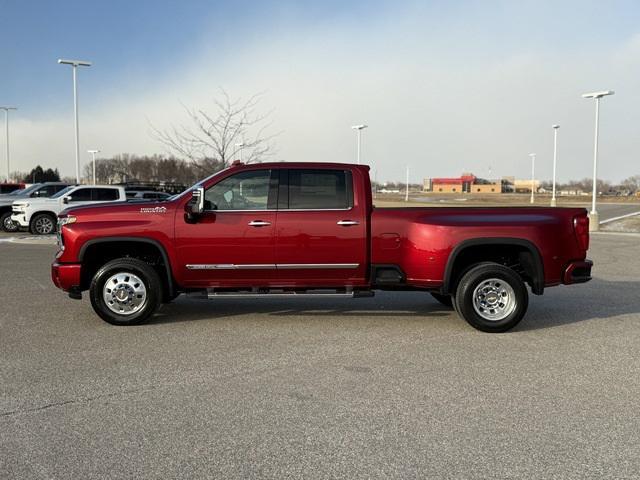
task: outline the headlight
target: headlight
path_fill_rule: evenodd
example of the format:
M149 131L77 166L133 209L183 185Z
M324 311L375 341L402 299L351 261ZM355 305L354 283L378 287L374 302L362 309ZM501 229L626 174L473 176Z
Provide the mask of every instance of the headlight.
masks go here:
M63 226L69 224L75 223L77 219L75 216L65 216L67 217L63 217L59 218L58 222L59 226Z

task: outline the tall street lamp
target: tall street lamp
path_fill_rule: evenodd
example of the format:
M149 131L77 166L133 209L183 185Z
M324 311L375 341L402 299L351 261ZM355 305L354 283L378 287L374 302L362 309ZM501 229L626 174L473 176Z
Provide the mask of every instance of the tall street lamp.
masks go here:
M240 153L240 161L243 162L243 149L245 146L245 144L243 143L237 143L235 144L236 150L239 149Z
M4 110L5 114L5 120L6 142L6 150L7 172L7 182L11 181L10 180L10 158L9 135L9 110L17 110L17 107L5 106L0 106L0 110Z
M92 160L93 180L93 185L96 185L96 157L95 155L101 151L99 150L95 149L86 151L92 155Z
M556 179L557 157L557 140L558 130L561 126L556 124L551 127L554 129L554 143L553 166L553 173L552 188L552 192L551 207L555 207L557 203L556 198Z
M75 136L75 146L76 168L76 179L77 183L80 183L80 167L79 138L78 104L77 91L77 76L76 71L78 66L85 66L89 67L93 63L86 61L76 60L58 59L58 64L72 65L73 79L74 112Z
M605 96L612 95L616 92L609 90L607 91L602 91L587 93L582 95L583 98L593 98L596 100L595 119L594 151L593 172L592 204L592 208L590 214L590 230L595 231L599 230L599 217L596 208L597 184L597 166L598 144L599 116L599 109L600 99Z
M532 153L528 155L531 157L532 161L532 168L531 189L531 193L530 204L534 204L535 200L534 196L535 186L535 162L536 154Z
M408 202L409 200L409 166L407 166L406 169L406 185L405 198L405 202Z
M352 129L357 130L357 164L360 164L361 148L361 133L363 129L368 128L368 126L363 124L359 125L355 125L351 127Z

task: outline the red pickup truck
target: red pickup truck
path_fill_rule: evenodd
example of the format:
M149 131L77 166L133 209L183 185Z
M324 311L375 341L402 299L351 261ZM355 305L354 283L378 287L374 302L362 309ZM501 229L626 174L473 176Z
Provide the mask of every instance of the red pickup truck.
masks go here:
M184 292L213 298L226 295L324 295L372 296L375 290L409 290L429 292L440 302L454 309L475 328L489 332L504 332L522 320L528 305L527 284L533 293L540 296L546 287L590 281L592 262L586 259L589 242L589 225L585 208L503 207L454 208L434 207L379 208L373 206L368 166L330 163L267 163L247 165L236 163L179 195L158 202L118 203L71 208L59 214L59 249L51 269L54 284L78 300L87 289L95 312L110 324L135 325L147 320L160 306Z

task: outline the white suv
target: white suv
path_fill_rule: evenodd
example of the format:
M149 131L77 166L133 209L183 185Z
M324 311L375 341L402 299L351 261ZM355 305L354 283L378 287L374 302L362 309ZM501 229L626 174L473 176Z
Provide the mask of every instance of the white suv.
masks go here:
M73 206L127 200L124 188L119 186L99 185L77 185L67 187L51 197L23 200L13 202L11 220L23 228L29 228L30 232L38 235L55 233L56 228L57 216L64 209Z

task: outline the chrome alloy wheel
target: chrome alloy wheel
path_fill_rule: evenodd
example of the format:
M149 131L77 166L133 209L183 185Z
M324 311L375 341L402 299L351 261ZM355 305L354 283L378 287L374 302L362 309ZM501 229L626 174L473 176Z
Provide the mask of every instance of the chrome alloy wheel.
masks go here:
M55 229L55 225L52 219L48 216L41 216L35 220L34 228L37 233L45 235L45 234L49 234L53 233Z
M120 315L130 315L138 311L144 306L147 296L146 287L140 278L135 275L128 272L120 272L110 277L105 283L103 289L103 298L107 307L112 311Z
M473 295L473 306L476 313L486 320L491 321L499 321L504 319L510 315L516 308L516 296L512 287L504 280L496 278L491 278L482 281L474 290Z
M7 215L4 219L3 224L2 226L5 231L9 232L13 232L18 230L18 225L11 220L11 216Z

